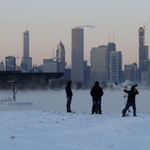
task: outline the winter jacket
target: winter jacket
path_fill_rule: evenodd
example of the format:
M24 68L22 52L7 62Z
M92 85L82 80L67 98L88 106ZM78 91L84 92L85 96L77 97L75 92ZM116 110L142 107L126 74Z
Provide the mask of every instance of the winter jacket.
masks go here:
M93 86L90 93L94 101L95 100L101 100L101 98L103 95L104 94L102 88L98 86L100 85L95 84L95 86Z
M71 83L68 82L67 86L66 87L66 95L72 97L73 95L71 88Z
M127 93L128 93L128 97L127 102L130 103L135 103L135 96L140 93L134 88L136 87L132 86L130 91L126 90L123 91Z

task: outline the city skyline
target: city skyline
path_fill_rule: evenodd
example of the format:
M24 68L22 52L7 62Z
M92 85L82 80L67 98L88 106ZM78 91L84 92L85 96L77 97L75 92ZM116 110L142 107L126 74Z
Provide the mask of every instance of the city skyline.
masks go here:
M116 45L116 51L121 51L123 58L123 64L131 64L135 62L138 64L139 60L139 56L138 31L139 27L143 27L145 24L145 45L150 45L150 26L149 17L150 19L149 10L150 2L147 0L130 0L124 1L114 0L113 3L109 0L93 0L73 1L65 0L60 2L52 0L51 1L45 0L41 1L37 0L25 1L22 2L18 0L14 1L8 0L0 2L1 19L0 42L0 51L1 49L0 61L4 60L6 56L16 56L20 59L16 59L16 63L20 65L22 57L22 50L21 46L22 40L21 35L26 29L26 22L28 22L28 29L30 33L30 56L33 60L33 64L41 65L44 59L53 58L53 46L55 51L58 44L60 40L61 40L65 47L66 55L66 59L67 65L71 65L71 33L70 29L76 26L84 26L84 60L90 60L90 52L92 47L96 47L102 45L106 45L110 42L114 42Z

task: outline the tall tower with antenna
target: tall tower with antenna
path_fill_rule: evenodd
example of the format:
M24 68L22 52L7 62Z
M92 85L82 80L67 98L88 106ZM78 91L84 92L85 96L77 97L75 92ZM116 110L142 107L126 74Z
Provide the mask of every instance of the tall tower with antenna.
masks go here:
M108 74L107 72L108 76L108 81L110 81L110 54L111 52L115 52L116 50L116 44L114 42L114 30L113 32L113 42L110 42L110 36L109 38L109 42L107 46L107 68Z
M24 71L28 71L28 69L32 68L32 59L33 58L29 57L29 37L28 24L26 24L27 31L26 29L26 31L22 33L22 57L21 68L25 69L24 70Z
M148 55L149 51L149 47L146 45L145 44L145 25L144 27L140 27L138 31L139 33L139 80L141 80L141 75L144 70L145 72L144 67L144 61L148 60L149 59Z
M144 32L144 28L142 27L140 27L138 31L139 31L139 80L141 80L141 74L143 70L143 64L142 66L143 59L144 45L144 39L145 41Z
M25 58L29 57L29 31L28 30L23 33L22 34L23 43L22 44L23 48L22 46L22 53L23 51L22 56L22 57L26 57Z

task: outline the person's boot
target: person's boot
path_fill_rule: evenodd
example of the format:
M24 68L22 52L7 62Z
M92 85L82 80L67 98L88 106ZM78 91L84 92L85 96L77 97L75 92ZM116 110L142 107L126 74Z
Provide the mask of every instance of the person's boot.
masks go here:
M122 112L123 113L125 109L123 109Z
M99 114L102 114L101 107L102 106L98 105L98 110Z
M137 116L136 113L136 109L133 110L133 115L136 116Z
M95 106L93 104L92 109L92 114L94 114L95 110Z
M102 111L100 111L99 114L102 114Z
M125 109L123 109L122 117L125 117Z

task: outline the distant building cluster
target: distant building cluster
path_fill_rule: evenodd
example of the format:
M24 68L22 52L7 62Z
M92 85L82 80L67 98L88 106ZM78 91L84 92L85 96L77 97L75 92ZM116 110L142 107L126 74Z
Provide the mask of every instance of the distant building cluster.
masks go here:
M32 64L32 58L29 54L30 50L29 49L29 32L28 30L22 33L22 60L20 66L16 66L16 57L12 56L7 56L0 64L0 70L12 71L19 70L23 72L55 72L53 73L61 72L65 74L62 79L67 80L71 80L74 82L79 82L88 84L92 84L96 81L99 81L101 83L115 83L113 82L121 83L127 80L134 83L140 83L145 86L150 86L150 68L149 51L149 47L145 43L145 29L141 26L138 31L139 35L139 68L136 63L124 65L124 71L122 68L122 61L123 57L121 51L116 51L116 45L114 42L110 42L106 45L102 45L91 48L90 57L90 66L88 65L88 61L84 59L84 29L80 27L76 27L71 29L71 68L68 68L65 59L65 47L61 41L58 43L56 50L56 57L49 58L47 59L43 59L43 64L39 66Z

